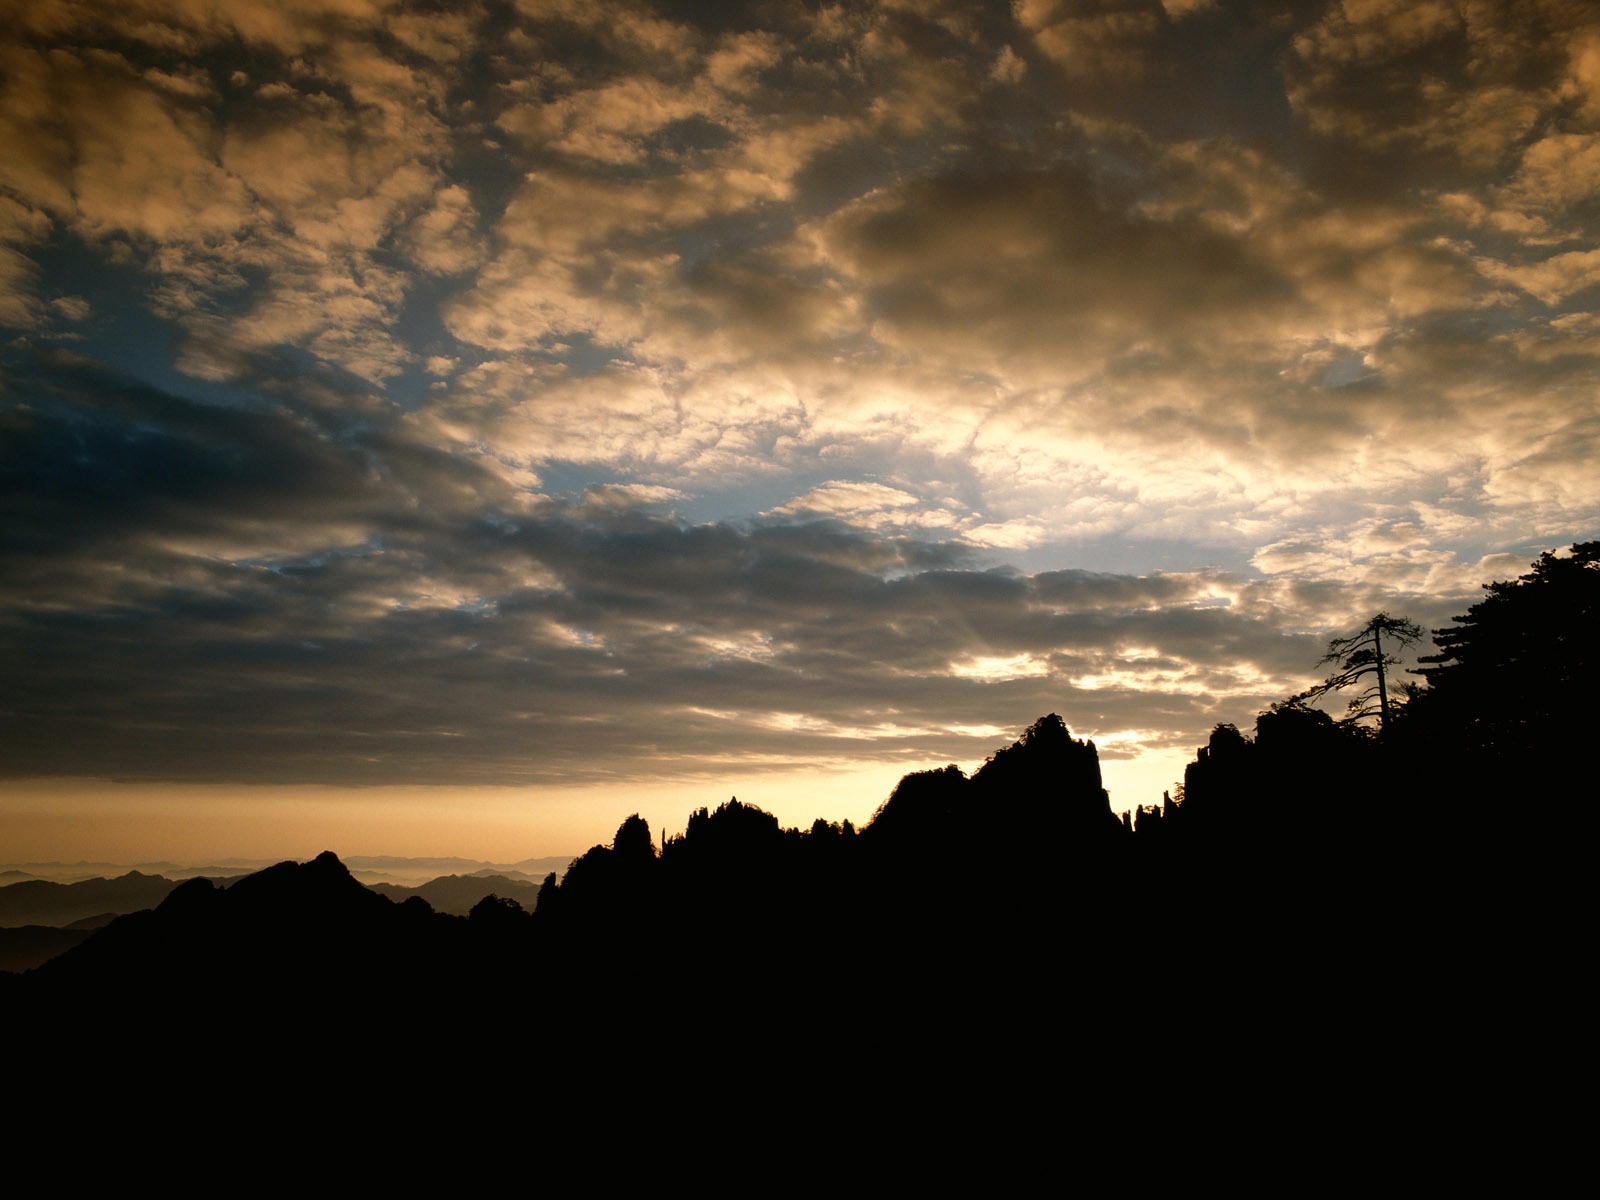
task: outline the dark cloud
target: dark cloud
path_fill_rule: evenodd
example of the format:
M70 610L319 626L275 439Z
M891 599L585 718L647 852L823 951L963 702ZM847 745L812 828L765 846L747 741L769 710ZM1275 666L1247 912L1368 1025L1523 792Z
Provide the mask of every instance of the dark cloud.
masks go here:
M1214 669L1294 670L1308 647L1236 612L1194 606L1201 580L950 568L963 551L907 539L880 540L836 522L690 526L636 510L539 502L493 507L493 481L479 479L472 506L450 506L450 480L431 454L370 429L331 431L286 408L259 413L202 406L50 359L54 384L47 402L16 412L4 477L17 531L7 557L26 569L9 591L0 632L18 683L9 700L7 771L246 781L481 782L608 778L659 765L663 746L684 760L939 753L937 731L976 710L1002 709L1001 720L1060 703L1064 680L1116 668L1131 645L1147 663L1206 683L1186 704L1193 738L1215 703ZM1094 722L1136 724L1145 700L1132 682L1093 693ZM1035 679L951 678L971 659L1019 657L1054 665ZM845 732L887 724L900 730L869 746ZM802 714L816 728L799 734L784 722Z
M863 279L867 304L880 321L920 343L924 338L956 354L981 345L989 356L1040 355L1045 349L1072 354L1088 343L1104 347L1146 338L1153 328L1166 340L1182 340L1242 312L1280 309L1297 301L1294 288L1271 267L1253 260L1246 247L1197 223L1144 220L1100 200L1094 180L1072 165L1043 170L995 169L914 181L845 215L837 244Z
M1557 0L1553 3L1456 5L1442 2L1334 6L1296 35L1284 64L1287 89L1297 115L1315 136L1330 143L1331 154L1316 178L1320 187L1396 190L1470 185L1505 167L1553 120L1560 121L1573 48L1597 27L1593 7Z

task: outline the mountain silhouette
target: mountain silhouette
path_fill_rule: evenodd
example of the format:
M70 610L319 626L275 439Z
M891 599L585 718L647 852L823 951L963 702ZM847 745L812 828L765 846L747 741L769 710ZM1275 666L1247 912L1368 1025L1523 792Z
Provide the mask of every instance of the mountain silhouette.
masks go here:
M436 878L416 887L407 887L381 882L367 885L371 890L399 904L415 896L428 903L436 912L467 916L476 905L489 896L515 900L528 910L535 906L540 888L540 883L514 879L496 873L484 872L470 875L447 875Z
M65 926L75 921L107 913L122 914L153 907L161 902L177 884L174 880L133 870L113 879L95 878L67 884L43 880L27 880L0 886L0 926L39 925Z
M522 880L439 878L430 887L475 896L465 916L438 911L418 894L398 903L362 885L333 854L275 865L223 888L201 877L176 886L141 876L18 893L48 899L167 887L155 908L122 916L28 973L0 975L0 995L21 1028L95 1040L102 1051L247 1038L342 1053L347 1045L521 1056L588 1084L629 1075L645 1058L686 1079L763 1070L811 1079L872 1069L932 1086L930 1046L948 1045L968 1083L981 1088L992 1056L1105 1073L1130 1063L1161 1072L1221 1044L1297 1045L1299 1055L1355 1054L1392 1036L1375 995L1427 995L1477 962L1507 957L1521 895L1558 895L1577 869L1546 870L1560 856L1517 805L1532 766L1568 751L1582 682L1594 672L1592 622L1600 546L1583 546L1505 585L1440 639L1429 689L1399 689L1381 726L1336 720L1294 696L1259 713L1252 730L1218 724L1171 795L1123 820L1112 814L1094 742L1074 738L1059 714L1043 716L968 776L954 766L908 773L863 828L817 820L802 830L737 799L692 813L683 834L658 842L638 815L536 889ZM1556 695L1496 692L1508 661L1524 671L1564 654ZM869 1033L848 1040L778 1036L841 1012L867 1015ZM668 1035L647 1051L638 1029L643 1012ZM1108 1034L1102 1010L1110 996L1130 1027Z
M255 1006L314 985L328 994L412 986L431 964L435 923L444 920L419 900L396 905L357 882L334 854L326 851L307 863L283 862L221 888L201 877L174 887L156 908L118 918L75 948L30 973L59 994L86 991L113 981L132 999L156 997L174 990L232 990Z

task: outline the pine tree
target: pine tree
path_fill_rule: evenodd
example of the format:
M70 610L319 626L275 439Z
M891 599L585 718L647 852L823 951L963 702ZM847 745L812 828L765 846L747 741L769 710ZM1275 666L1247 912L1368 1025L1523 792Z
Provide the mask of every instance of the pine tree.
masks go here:
M1387 651L1386 645L1401 648L1415 644L1425 635L1423 629L1411 620L1381 612L1372 617L1355 635L1330 640L1327 653L1318 661L1318 665L1335 664L1338 669L1320 684L1301 695L1298 699L1314 699L1353 687L1363 688L1348 704L1345 722L1356 722L1376 716L1381 730L1387 728L1391 718L1391 705L1387 681L1388 668L1399 664L1402 660Z
M1454 627L1433 631L1439 653L1423 656L1417 673L1427 678L1426 707L1433 720L1465 732L1470 746L1505 753L1519 753L1541 746L1573 745L1590 724L1596 671L1600 671L1600 542L1576 543L1566 554L1544 553L1532 565L1532 570L1515 580L1485 584L1486 597L1452 622Z

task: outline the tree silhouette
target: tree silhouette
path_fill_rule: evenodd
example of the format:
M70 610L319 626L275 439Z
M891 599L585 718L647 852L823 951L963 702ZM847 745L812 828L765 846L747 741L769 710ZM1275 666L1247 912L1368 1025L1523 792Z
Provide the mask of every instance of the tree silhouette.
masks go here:
M1355 635L1330 640L1327 651L1317 665L1335 664L1338 669L1320 684L1297 697L1302 700L1316 699L1352 687L1363 688L1348 704L1345 722L1354 723L1374 716L1378 717L1380 729L1387 729L1392 716L1387 681L1387 669L1400 663L1400 659L1385 650L1385 641L1398 648L1413 645L1423 638L1424 630L1411 620L1381 612L1372 617Z
M1533 570L1515 580L1485 584L1486 598L1453 620L1455 627L1433 631L1438 653L1421 657L1418 672L1430 683L1421 696L1430 734L1452 729L1469 748L1513 757L1563 748L1570 753L1581 745L1591 720L1594 682L1600 667L1600 542L1575 544L1564 556L1547 551L1532 564Z
M470 911L468 920L476 930L489 936L501 937L524 930L528 926L529 916L517 899L490 894L482 898Z
M635 813L624 821L614 837L612 849L621 860L634 864L650 861L658 856L647 821Z

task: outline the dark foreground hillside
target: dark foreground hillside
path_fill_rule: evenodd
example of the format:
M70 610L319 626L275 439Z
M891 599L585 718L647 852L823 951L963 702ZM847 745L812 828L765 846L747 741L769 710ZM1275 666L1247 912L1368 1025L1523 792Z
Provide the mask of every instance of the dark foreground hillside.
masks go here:
M212 1153L327 1163L360 1154L397 1169L397 1128L421 1140L402 1153L441 1171L469 1146L508 1171L521 1145L540 1146L541 1168L565 1174L608 1163L615 1140L682 1148L701 1185L741 1189L780 1166L818 1184L852 1163L911 1180L1014 1189L1036 1187L1043 1171L1107 1182L1127 1169L1151 1110L1178 1120L1153 1160L1135 1159L1141 1178L1185 1178L1197 1170L1270 1183L1288 1162L1326 1179L1354 1169L1374 1147L1407 1145L1418 1098L1468 1085L1460 1035L1489 1014L1484 988L1515 955L1511 939L1482 916L1458 869L1333 821L1319 839L1310 820L1278 829L1258 816L1207 819L1205 799L1229 812L1221 779L1240 767L1261 795L1273 741L1214 740L1188 801L1131 828L1109 812L1094 750L1050 716L969 779L953 768L908 775L869 825L783 829L771 815L735 801L695 814L685 834L658 847L637 817L546 885L532 914L513 901L484 900L465 918L436 913L419 897L397 904L361 886L332 854L274 867L221 889L202 879L180 885L156 909L123 917L35 972L0 980L15 1086L57 1125L113 1079L139 1096L96 1141L138 1131L138 1150L198 1138ZM1360 1130L1327 1123L1361 1093ZM785 1134L834 1147L796 1159ZM978 862L952 889L947 863Z
M809 830L783 829L770 814L735 801L693 815L684 834L659 847L637 816L543 887L533 913L511 900L486 899L466 919L438 913L418 898L397 905L361 886L332 854L274 867L222 889L201 878L178 886L156 909L126 916L7 988L19 1010L84 1029L170 1029L177 1035L213 1024L289 1037L404 1037L414 1046L434 1038L515 1037L533 1028L557 1028L580 1043L636 1022L665 1030L718 1013L705 1052L731 1054L744 1037L897 1013L885 1036L963 1031L982 1021L999 1040L1077 1029L1078 1053L1098 1053L1101 1021L1158 1027L1175 988L1214 981L1187 1009L1270 972L1273 989L1338 989L1340 979L1368 973L1388 940L1372 923L1401 889L1380 861L1336 823L1319 843L1249 837L1244 820L1205 817L1211 797L1195 776L1190 803L1132 828L1110 812L1095 751L1051 714L968 778L953 767L908 775L865 829L817 821ZM981 864L951 888L950 861ZM1205 758L1214 771L1228 766L1218 743Z
M638 816L542 886L532 911L512 898L485 898L465 918L437 912L417 896L397 904L361 886L332 854L276 866L221 889L200 878L176 887L155 909L122 917L39 969L0 980L20 1078L58 1077L61 1062L173 1079L293 1069L427 1080L474 1078L524 1120L659 1121L700 1113L755 1129L769 1111L825 1117L841 1131L873 1125L887 1108L914 1115L936 1155L966 1122L1031 1140L1029 1158L1087 1108L1217 1126L1230 1111L1235 1138L1292 1139L1305 1133L1281 1098L1314 1096L1327 1138L1404 1141L1419 1097L1480 1088L1484 1045L1501 1076L1513 1027L1523 1055L1548 1056L1578 1015L1562 1008L1588 924L1575 857L1588 845L1563 779L1539 773L1576 749L1600 616L1600 545L1584 546L1491 593L1439 641L1429 687L1387 703L1382 725L1338 720L1293 698L1262 713L1250 733L1219 725L1186 774L1182 795L1119 820L1108 807L1096 750L1051 713L968 777L953 767L908 774L868 824L784 829L772 815L736 801L694 813L684 834L659 845ZM1529 654L1548 659L1564 653L1561 670L1517 674ZM1520 687L1516 706L1480 690ZM950 862L976 864L952 884Z

